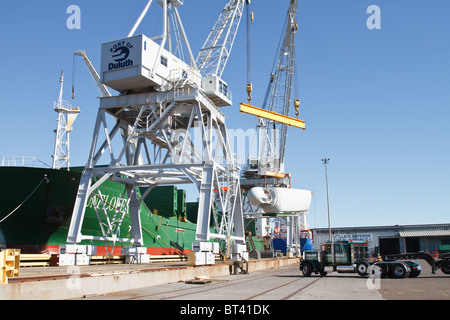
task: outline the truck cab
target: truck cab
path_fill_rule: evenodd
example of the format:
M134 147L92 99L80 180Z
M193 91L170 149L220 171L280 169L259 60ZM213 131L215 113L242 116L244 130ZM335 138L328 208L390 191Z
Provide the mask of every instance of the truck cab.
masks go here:
M334 242L328 241L321 246L321 250L304 251L303 256L300 262L300 269L304 276L309 276L313 273L325 276L327 273L324 267L332 267L333 271L344 273L357 273L362 276L365 276L369 274L369 265L368 261L369 257L368 250L368 242L345 240L343 241L336 241Z

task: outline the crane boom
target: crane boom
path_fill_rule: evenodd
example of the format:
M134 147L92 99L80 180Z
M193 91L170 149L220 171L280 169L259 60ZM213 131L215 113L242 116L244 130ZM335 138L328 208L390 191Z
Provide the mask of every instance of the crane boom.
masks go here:
M297 31L297 25L296 18L297 14L298 0L290 0L287 15L274 66L270 75L270 79L262 109L241 103L241 111L257 116L258 148L256 159L249 156L247 166L244 170L240 185L247 191L243 199L243 206L246 218L255 219L260 217L265 218L274 214L278 217L284 216L287 228L286 237L286 250L299 256L301 250L300 231L309 230L306 221L306 216L310 206L312 195L311 191L291 188L290 173L284 173L284 162L286 142L286 135L288 126L294 126L304 130L306 124L298 118L298 110L300 103L298 99L293 100L296 111L296 118L289 116L291 100L291 93L294 82L295 70L295 35ZM268 236L263 230L262 236ZM266 228L261 224L261 230Z
M102 96L103 97L110 97L112 96L109 90L100 81L100 77L87 56L85 51L83 50L79 50L74 52L74 55L81 56L83 59L94 81Z
M299 128L304 129L304 122L300 120L289 117L293 79L295 72L295 39L294 37L297 32L297 24L296 20L298 0L290 0L290 3L274 66L270 75L270 79L262 109L247 105L241 104L241 111L255 115L259 117L257 125L259 136L259 141L257 155L257 159L253 159L249 159L249 164L253 160L253 168L257 164L258 169L252 173L248 171L247 175L265 176L267 172L284 173L284 160L286 141L287 128L292 125L298 126ZM299 105L299 100L295 99L295 104L296 110Z
M197 62L197 66L203 76L214 74L220 78L228 60L243 13L245 1L250 1L248 0L230 0L224 8L198 55Z
M296 19L298 0L291 0L284 28L284 38L280 45L277 63L274 71L271 76L271 84L269 87L270 93L268 102L263 108L269 111L275 112L283 115L288 116L291 102L291 96L292 82L294 73L295 61L295 41L294 36L297 31L297 26ZM284 159L287 131L288 125L270 120L265 122L263 131L265 131L267 138L271 140L271 143L263 143L263 147L261 151L261 156L264 157L264 155L276 157L279 163L274 167L275 171L284 172Z

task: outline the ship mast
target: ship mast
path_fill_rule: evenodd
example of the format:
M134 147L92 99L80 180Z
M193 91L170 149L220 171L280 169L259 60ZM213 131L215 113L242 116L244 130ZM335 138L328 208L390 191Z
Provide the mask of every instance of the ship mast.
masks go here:
M53 160L52 168L58 170L66 165L68 171L69 169L70 152L69 141L70 143L69 135L73 128L72 126L76 118L80 112L80 108L73 108L69 103L69 102L62 99L63 93L64 72L62 70L60 80L60 91L58 100L54 104L54 111L58 113L57 123L57 127L55 131L56 135L55 142L54 151L52 156Z

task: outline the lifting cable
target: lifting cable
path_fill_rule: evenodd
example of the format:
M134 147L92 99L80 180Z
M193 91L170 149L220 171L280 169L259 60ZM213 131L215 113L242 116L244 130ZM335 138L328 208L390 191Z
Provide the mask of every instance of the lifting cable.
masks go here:
M294 105L296 118L298 119L300 113L299 110L300 105L300 101L299 97L300 97L299 87L298 78L298 74L297 59L294 59L294 63L293 68L294 68L293 72L294 76L293 75L294 81L294 97L298 97L295 99L294 100ZM293 56L296 57L296 53L295 46L293 48Z
M38 189L44 181L48 181L48 178L46 174L45 174L43 178L31 193L31 194L28 195L25 200L21 203L12 211L1 220L0 221L1 224L4 221L15 212L31 197Z
M274 111L273 106L269 108L270 104L269 99L270 99L274 83L278 74L277 72L279 56L276 54L273 62L270 75L270 79L266 90L266 94L263 103L263 109L270 111ZM278 46L276 52L280 53L282 49L282 45L284 37L285 32L285 28L283 27ZM286 17L284 25L286 25L288 17Z
M247 0L247 7L246 5L247 13L247 83L246 88L248 96L248 101L249 105L252 99L252 89L251 68L251 26L253 22L254 18L253 12L251 6L251 0Z
M73 58L73 65L72 82L72 101L74 98L75 82L76 74L77 58L77 57L74 53Z

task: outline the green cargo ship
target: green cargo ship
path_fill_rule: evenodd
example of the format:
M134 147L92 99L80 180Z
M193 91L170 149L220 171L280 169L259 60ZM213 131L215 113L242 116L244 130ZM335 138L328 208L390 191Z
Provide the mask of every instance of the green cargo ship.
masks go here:
M0 186L0 243L2 233L7 248L21 249L22 253L37 254L59 254L59 246L66 243L68 231L80 179L82 168L73 168L69 171L40 168L20 167L0 167L0 177L2 182ZM195 241L198 203L186 203L186 191L173 186L166 186L153 189L142 203L140 209L144 245L147 249L147 253L155 255L168 255L187 254L192 248L192 242ZM112 216L116 207L121 207L126 210L128 200L124 194L123 185L112 181L108 181L102 185L101 193L104 201L109 207L108 214ZM99 236L102 235L95 207L99 205L99 195L92 195L88 203L81 233ZM121 255L121 246L129 246L129 243L114 243L102 241L84 241L80 244L91 244L97 246L97 255ZM120 237L130 237L131 224L129 216L126 214L120 228ZM252 247L256 242L257 249L261 250L262 241L253 236Z
M0 229L7 247L21 249L23 253L45 253L54 254L59 252L59 246L66 243L67 235L77 191L82 168L74 168L69 171L38 168L14 167L0 167L0 177L2 181L0 188L0 201L2 205L0 209ZM161 187L153 190L142 204L140 209L144 241L144 246L148 248L148 254L162 255L185 254L191 250L193 241L195 241L196 225L187 219L185 196L185 190L179 190L175 187ZM101 190L104 200L110 207L110 214L114 213L113 207L127 206L128 201L123 197L123 188L120 184L108 181ZM86 214L82 229L84 234L101 235L98 218L94 207L98 205L98 198L94 195L89 200L86 210ZM85 241L81 244L92 244L97 246L97 255L111 254L120 256L121 243L106 243L102 241ZM121 237L128 237L131 228L129 216L125 215L120 232Z

